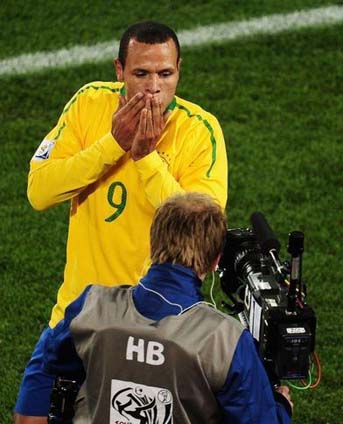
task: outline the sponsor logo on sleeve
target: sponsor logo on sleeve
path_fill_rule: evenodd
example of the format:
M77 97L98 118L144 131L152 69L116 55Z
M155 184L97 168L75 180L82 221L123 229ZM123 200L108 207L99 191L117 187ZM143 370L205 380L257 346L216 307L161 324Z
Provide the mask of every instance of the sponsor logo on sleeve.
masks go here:
M163 151L157 150L157 152L162 160L167 166L168 168L170 165L171 159L169 154L168 153Z
M139 384L132 382L112 379L111 388L110 424L173 424L172 414L173 408L173 400L172 393L167 389Z
M50 153L56 142L45 139L44 139L33 156L32 159L34 161L40 161L48 159L50 155Z

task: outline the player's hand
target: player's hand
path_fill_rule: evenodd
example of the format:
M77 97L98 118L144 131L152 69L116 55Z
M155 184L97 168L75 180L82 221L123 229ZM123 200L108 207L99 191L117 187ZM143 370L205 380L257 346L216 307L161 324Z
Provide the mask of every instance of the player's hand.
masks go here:
M132 144L131 153L133 160L138 160L155 150L157 143L161 136L166 124L169 114L163 115L160 101L155 97L149 95L146 99L145 106L141 111L139 123L137 132Z
M138 125L140 121L140 115L142 110L145 106L146 101L143 93L138 93L127 102L124 96L119 96L119 106L117 110L113 115L112 120L112 126L111 133L122 149L126 151L130 150L136 133L137 133Z
M294 408L293 402L291 400L290 391L288 386L284 386L282 385L278 387L275 390L281 394L287 399L291 406L291 410L293 411L293 406Z

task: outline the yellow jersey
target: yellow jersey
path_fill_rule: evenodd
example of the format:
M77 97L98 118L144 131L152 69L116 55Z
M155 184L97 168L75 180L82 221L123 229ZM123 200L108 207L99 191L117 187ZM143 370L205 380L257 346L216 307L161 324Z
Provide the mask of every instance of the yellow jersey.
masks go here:
M224 210L227 197L227 156L222 131L215 117L198 106L175 96L168 108L171 112L155 151L137 161L133 161L130 154L122 149L111 134L112 116L118 107L123 83L113 82L92 82L81 88L66 105L56 126L48 133L31 160L28 181L28 198L35 209L42 210L70 199L71 203L64 281L58 292L57 302L53 309L49 326L54 327L63 317L66 306L76 298L89 283L97 283L110 286L121 284L136 284L142 275L149 260L149 231L156 207L173 193L187 191L198 191L207 193L216 199Z

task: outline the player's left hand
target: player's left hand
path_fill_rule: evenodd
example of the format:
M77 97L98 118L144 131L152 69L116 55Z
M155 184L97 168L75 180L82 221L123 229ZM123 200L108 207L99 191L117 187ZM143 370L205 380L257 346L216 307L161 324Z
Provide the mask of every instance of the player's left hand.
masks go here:
M137 132L133 141L131 149L131 155L134 161L136 161L144 157L154 151L166 125L166 122L169 115L162 113L161 103L155 96L147 96L145 107L141 110L140 119Z
M141 112L145 105L146 100L144 94L139 92L128 101L121 94L119 97L119 107L113 115L112 118L112 127L111 132L114 138L124 151L130 150L135 135L137 131Z

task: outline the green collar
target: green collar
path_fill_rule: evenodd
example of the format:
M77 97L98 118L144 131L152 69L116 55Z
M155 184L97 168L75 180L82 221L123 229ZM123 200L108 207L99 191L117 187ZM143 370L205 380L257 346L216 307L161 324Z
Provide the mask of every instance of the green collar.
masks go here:
M174 95L173 99L168 106L167 105L166 111L173 111L176 105L176 98Z
M120 95L125 96L126 94L126 90L125 85L123 85L120 90Z

